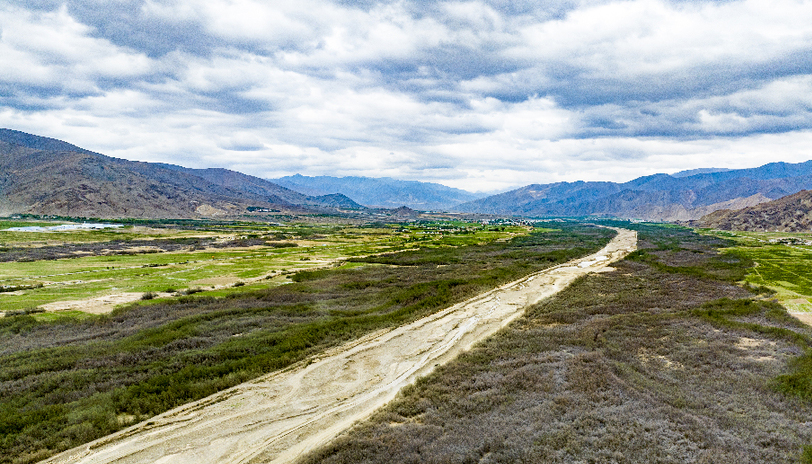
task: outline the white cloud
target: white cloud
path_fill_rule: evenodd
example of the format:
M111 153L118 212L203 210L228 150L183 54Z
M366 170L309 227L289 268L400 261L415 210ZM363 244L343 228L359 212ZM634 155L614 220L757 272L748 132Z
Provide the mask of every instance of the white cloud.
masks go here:
M691 3L671 4L658 0L627 0L578 9L560 20L529 25L521 29L523 39L520 44L508 51L507 55L528 60L550 60L564 62L596 77L608 74L616 78L690 71L697 66L727 66L737 64L763 62L796 51L807 50L812 36L812 3L787 0L772 2L754 0L719 3Z
M315 5L311 2L304 1L300 2L293 8L285 8L284 3L274 5L264 2L249 0L207 0L203 2L196 2L198 8L202 10L205 17L206 25L210 31L221 37L234 40L270 44L305 39L312 34L312 24L309 20L317 12L312 10L311 14L300 14L308 11L308 8L319 8L325 5ZM324 10L325 15L330 13Z
M103 39L91 37L92 28L73 20L64 6L57 11L42 13L29 12L15 7L0 7L0 25L2 32L0 43L0 68L4 69L1 80L5 83L59 87L72 91L93 91L98 89L98 79L123 78L127 79L147 74L150 70L150 62L144 54L118 47Z
M406 1L372 3L368 9L315 0L282 3L247 0L144 1L130 14L89 14L100 6L75 0L52 12L0 5L0 126L56 137L105 154L132 159L178 163L192 167L226 167L271 177L299 172L311 175L366 175L437 181L462 188L485 190L560 180L628 180L639 175L701 167L748 167L775 160L800 161L811 158L808 147L812 113L812 1L669 2L662 0L545 3L540 11L515 4L495 6L479 0L417 6Z

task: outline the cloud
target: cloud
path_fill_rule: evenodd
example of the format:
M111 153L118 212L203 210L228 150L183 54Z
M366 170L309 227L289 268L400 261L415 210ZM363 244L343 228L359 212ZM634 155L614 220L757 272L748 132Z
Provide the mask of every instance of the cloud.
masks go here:
M257 151L264 150L267 146L257 137L250 133L243 132L235 134L229 137L224 138L217 146L225 150L234 151Z
M703 167L709 158L731 167L740 163L810 158L805 145L812 123L812 3L789 0L678 1L656 0L555 1L545 2L486 0L444 2L408 1L338 1L264 2L249 0L8 1L0 10L0 126L56 137L93 150L125 158L179 163L194 167L227 167L270 176L296 173L380 176L438 181L478 190L546 181L588 179L626 180L638 174ZM783 148L768 153L765 140Z
M90 37L91 28L78 22L67 13L67 9L63 7L51 12L31 12L12 7L0 8L0 21L2 25L2 40L0 44L0 66L4 68L3 83L35 87L54 87L66 90L92 91L100 88L105 80L134 78L150 73L150 63L146 56L135 51L120 48L106 40Z

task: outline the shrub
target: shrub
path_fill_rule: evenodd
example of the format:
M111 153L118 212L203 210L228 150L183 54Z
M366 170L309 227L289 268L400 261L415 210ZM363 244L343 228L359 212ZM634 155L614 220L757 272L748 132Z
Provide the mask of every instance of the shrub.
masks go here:
M5 313L5 317L9 317L16 316L33 314L40 313L44 313L46 310L39 308L25 308L27 309L7 311Z

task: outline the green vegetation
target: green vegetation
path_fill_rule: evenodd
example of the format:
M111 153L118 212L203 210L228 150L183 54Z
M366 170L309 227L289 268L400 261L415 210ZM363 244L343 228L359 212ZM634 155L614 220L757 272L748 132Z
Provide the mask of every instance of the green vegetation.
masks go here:
M812 430L807 426L812 413L812 330L792 317L780 306L731 282L748 274L751 261L732 249L732 240L694 234L688 229L625 224L638 229L641 251L615 265L616 272L586 276L562 292L530 309L527 314L491 338L402 391L393 403L306 460L311 463L524 462L564 463L573 462L741 463L746 462L792 463L812 461Z
M267 265L267 255L278 253L286 258L273 262L280 275L246 285L196 293L193 286L170 298L152 298L103 316L80 320L73 317L39 320L40 314L23 314L0 319L0 462L28 463L110 433L161 412L295 362L370 331L411 321L498 285L603 247L614 232L605 229L562 223L535 231L511 226L493 230L476 225L442 223L355 228L322 226L267 230L278 239L297 240L299 247L208 251L204 254L235 261L234 267L254 259L234 282L261 274L250 270ZM194 252L180 251L111 258L141 260L137 272L148 273L160 265L193 258ZM329 257L352 257L351 263L330 269L289 270L302 267L301 258L325 261ZM164 276L154 276L154 286L140 286L143 292L166 290L169 283ZM112 257L95 256L55 261L48 264L85 260L83 265ZM387 254L366 256L383 250Z
M775 297L786 307L792 311L805 312L812 312L812 276L808 273L812 266L812 234L803 233L705 231L704 233L735 240L736 247L730 249L729 254L743 257L755 263L745 280L752 285L766 287L776 292Z
M417 223L409 225L380 225L376 227L360 227L344 225L314 225L300 224L288 226L235 222L213 223L185 221L194 230L176 229L173 220L163 228L127 228L114 230L72 231L44 233L0 231L0 311L15 311L64 300L84 300L105 295L126 293L141 294L163 292L169 285L174 289L228 287L241 280L245 284L287 271L323 267L348 258L418 247L451 247L484 243L526 233L526 229L514 226L493 231L478 224L462 223ZM258 288L245 285L239 290L249 290Z

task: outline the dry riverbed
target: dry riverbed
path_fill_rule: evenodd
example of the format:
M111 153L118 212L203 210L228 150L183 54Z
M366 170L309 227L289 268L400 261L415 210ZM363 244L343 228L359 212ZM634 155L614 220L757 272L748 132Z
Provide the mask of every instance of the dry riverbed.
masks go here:
M305 453L325 444L356 421L363 419L395 397L399 390L503 327L521 315L525 308L561 290L586 273L611 271L608 265L636 249L636 232L619 229L618 234L605 248L597 253L531 275L402 327L372 334L281 372L270 374L168 412L112 435L64 452L45 461L51 463L219 463L290 462Z

